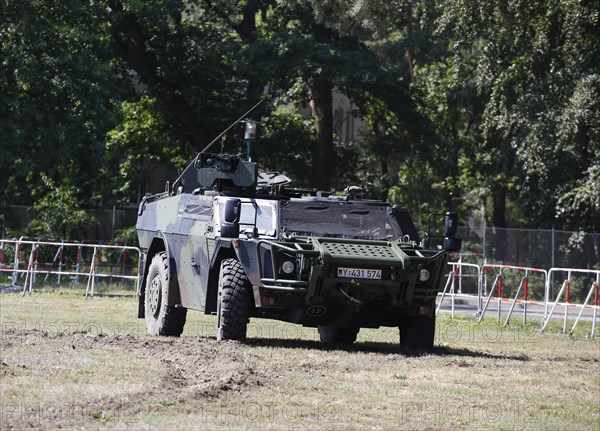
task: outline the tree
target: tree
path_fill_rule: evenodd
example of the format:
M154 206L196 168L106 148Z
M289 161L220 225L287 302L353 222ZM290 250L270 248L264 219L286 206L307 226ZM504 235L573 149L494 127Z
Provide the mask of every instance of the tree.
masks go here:
M517 1L508 3L496 0L456 2L447 8L443 21L450 24L455 40L457 65L461 68L462 51L476 58L472 75L481 94L486 96L482 129L483 136L504 155L504 167L517 165L520 205L530 224L539 227L557 226L574 229L600 229L596 181L592 179L599 163L598 155L598 78L600 71L596 63L600 52L600 24L597 19L599 9L597 4L585 0L548 3Z
M49 177L42 173L41 178L45 186L44 193L41 194L34 204L34 209L36 216L27 228L29 235L33 236L51 238L58 238L70 240L80 238L83 232L93 221L84 210L81 209L78 197L78 192L77 187L65 180L59 186Z
M0 5L0 41L2 60L0 64L0 163L3 179L0 193L13 204L30 204L32 194L47 188L41 173L56 181L60 178L77 185L79 200L90 202L98 191L96 180L104 144L104 135L114 124L111 100L119 98L127 86L122 85L126 76L118 66L110 63L111 53L107 43L106 10L102 4L71 1L24 2L8 0Z
M312 151L313 185L328 190L333 184L332 179L343 175L338 169L338 158L346 149L334 147L333 112L332 90L336 88L355 102L362 114L367 112L369 101L386 99L386 106L401 107L398 112L408 111L411 104L406 91L407 86L395 69L387 64L366 44L367 40L359 32L349 31L338 26L332 25L332 20L319 20L312 3L303 1L284 1L276 8L267 2L263 3L260 15L261 25L256 26L257 37L247 41L244 52L243 63L251 66L241 70L250 82L260 82L261 77L275 93L289 93L291 89L301 87L305 90L293 92L297 98L291 101L294 105L310 107L314 123L315 138Z
M489 208L488 224L600 230L600 159L600 69L596 63L600 53L599 6L587 0L559 0L553 3L491 0L470 0L458 2L417 2L413 0L253 0L220 2L205 0L109 0L105 2L18 2L7 0L0 4L0 167L3 173L0 194L10 203L39 205L44 195L55 189L74 196L79 205L103 205L138 200L158 165L179 168L262 96L271 99L252 114L261 124L255 152L258 161L272 169L284 170L303 185L340 189L352 182L366 184L370 197L392 198L419 214L453 208L463 211L463 220L483 206ZM348 96L368 126L353 142L335 142L332 89ZM219 142L230 152L243 152L241 123ZM305 120L297 109L310 109L313 116Z
M245 88L244 82L236 78L232 65L239 41L232 30L233 23L228 16L237 12L237 8L225 2L215 6L209 1L192 2L183 0L153 1L148 2L108 0L114 53L126 63L147 95L158 100L162 108L162 116L172 128L174 136L190 143L198 152L207 145L237 113L237 107L244 96Z
M145 193L159 191L149 189L147 183L157 168L166 166L175 169L184 165L185 161L191 158L191 150L190 145L174 136L171 126L165 119L163 115L164 111L157 100L143 95L136 101L125 101L121 103L119 124L107 134L106 149L103 161L103 174L104 191L103 198L110 202L122 203L139 202Z

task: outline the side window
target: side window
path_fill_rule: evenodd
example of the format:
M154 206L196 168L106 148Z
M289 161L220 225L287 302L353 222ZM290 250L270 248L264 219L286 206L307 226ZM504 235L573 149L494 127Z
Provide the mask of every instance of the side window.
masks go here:
M264 203L250 202L242 202L240 218L240 228L241 232L252 232L255 226L259 235L275 236L275 226L274 207L268 202Z
M241 228L243 231L246 227L250 227L255 225L256 213L256 209L255 205L251 202L242 202L241 208L240 221Z
M207 221L211 220L213 211L212 201L204 199L194 199L188 201L181 205L178 210L180 215L184 218L203 221Z

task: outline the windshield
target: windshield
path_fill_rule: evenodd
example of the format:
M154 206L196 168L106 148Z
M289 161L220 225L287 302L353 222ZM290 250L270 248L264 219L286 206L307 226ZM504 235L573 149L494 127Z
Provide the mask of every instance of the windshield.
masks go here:
M288 235L312 236L380 240L399 240L402 235L399 227L392 214L392 210L389 205L379 202L345 201L326 201L290 200L281 203L281 222L282 232Z

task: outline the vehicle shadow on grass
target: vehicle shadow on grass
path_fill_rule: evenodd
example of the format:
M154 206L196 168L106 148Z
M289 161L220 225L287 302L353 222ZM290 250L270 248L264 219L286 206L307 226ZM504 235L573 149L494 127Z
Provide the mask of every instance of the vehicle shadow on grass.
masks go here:
M454 356L493 359L505 359L519 361L529 361L528 355L516 355L496 354L463 348L455 348L443 346L435 346L430 350L418 349L420 350L410 350L395 343L375 342L358 342L348 345L332 343L333 344L327 344L314 340L282 339L274 338L250 338L245 341L246 345L257 347L269 347L291 349L302 349L328 351L339 351L365 353L396 354L408 357L414 357L430 355L437 356Z

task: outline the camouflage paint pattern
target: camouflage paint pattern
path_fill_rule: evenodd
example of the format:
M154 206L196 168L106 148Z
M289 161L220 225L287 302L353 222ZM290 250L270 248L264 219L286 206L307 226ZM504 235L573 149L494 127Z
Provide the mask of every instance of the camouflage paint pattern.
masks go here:
M137 226L140 246L145 258L144 275L154 254L163 250L167 252L171 270L177 277L178 290L169 295L169 304L211 313L215 312L220 263L225 258L236 258L241 264L252 286L254 301L251 316L278 319L310 326L324 325L369 327L398 326L403 316L434 316L436 297L442 283L447 256L444 250L427 250L417 244L410 216L396 217L390 206L382 202L366 201L345 202L343 198L322 197L292 198L266 193L249 194L248 179L257 171L254 164L241 161L237 172L225 172L206 166L204 154L201 166L197 166L200 187L192 192L164 193L145 197L140 204ZM372 215L388 217L385 228L395 232L392 239L375 239L353 238L349 229L337 235L319 236L318 230L290 233L288 221L283 212L293 207L293 217L301 220L305 213L308 220L306 229L317 226L319 214L331 208L335 212L338 205L345 208L341 220L355 218L365 232L381 230L381 224L370 226ZM240 234L233 238L221 237L226 202L232 199L239 200L237 219ZM231 180L220 192L211 189L215 182ZM141 289L139 317L143 317L145 280ZM236 178L241 178L240 193L235 196ZM293 268L289 275L282 268L287 260L287 269ZM256 189L256 179L249 189Z

